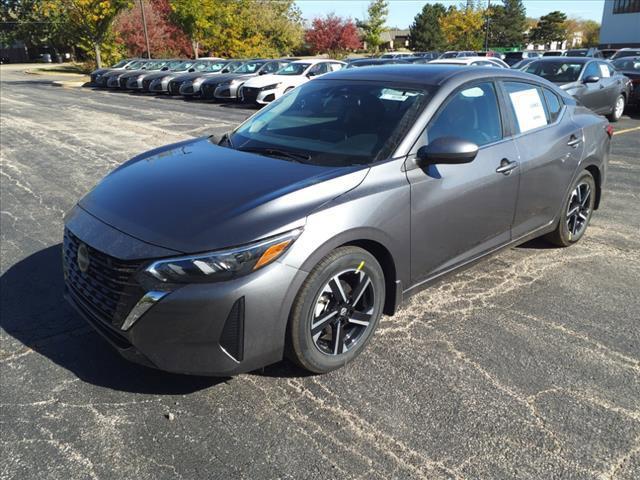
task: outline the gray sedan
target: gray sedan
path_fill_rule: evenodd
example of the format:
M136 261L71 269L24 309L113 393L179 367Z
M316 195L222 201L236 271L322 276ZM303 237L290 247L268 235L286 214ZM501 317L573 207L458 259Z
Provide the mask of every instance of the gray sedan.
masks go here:
M63 270L67 300L127 359L168 371L194 374L227 375L250 371L281 360L285 353L311 372L327 372L352 362L370 342L383 313L392 315L407 298L446 275L504 249L541 236L564 248L580 241L602 199L612 132L608 122L544 79L510 69L437 65L403 65L347 69L320 76L288 92L217 141L210 137L190 139L139 155L107 175L65 218Z
M630 93L629 80L615 69L609 61L588 57L551 57L540 59L530 63L522 70L528 73L535 74L552 82L574 97L585 106L599 114L607 115L610 121L615 122L621 118Z
M185 73L177 76L168 82L167 92L171 95L193 95L196 90L199 90L200 83L206 78L232 72L241 66L244 62L240 60L217 60L215 61L210 61L205 68L199 68L192 72ZM183 85L189 86L187 90L183 89Z

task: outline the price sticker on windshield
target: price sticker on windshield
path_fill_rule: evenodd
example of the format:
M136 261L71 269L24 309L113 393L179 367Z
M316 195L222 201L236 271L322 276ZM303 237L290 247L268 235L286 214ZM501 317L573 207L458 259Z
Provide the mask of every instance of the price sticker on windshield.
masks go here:
M533 88L509 93L518 123L520 132L523 133L546 125L547 121L546 114L543 105L543 101L537 88Z

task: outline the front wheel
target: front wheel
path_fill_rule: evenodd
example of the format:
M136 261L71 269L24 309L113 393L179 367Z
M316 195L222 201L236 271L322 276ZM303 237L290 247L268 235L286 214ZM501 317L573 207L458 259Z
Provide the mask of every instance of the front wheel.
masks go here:
M596 186L593 176L588 171L584 171L576 181L565 203L556 230L547 235L547 239L558 246L566 247L578 242L585 233L595 205Z
M324 373L340 367L354 359L365 347L376 328L382 313L385 295L384 273L378 261L367 251L357 247L347 246L336 249L319 262L306 279L295 300L290 319L290 354L296 362L309 371L316 373Z
M623 95L619 95L615 103L611 114L607 116L610 122L615 122L619 121L623 114L626 104L625 98Z

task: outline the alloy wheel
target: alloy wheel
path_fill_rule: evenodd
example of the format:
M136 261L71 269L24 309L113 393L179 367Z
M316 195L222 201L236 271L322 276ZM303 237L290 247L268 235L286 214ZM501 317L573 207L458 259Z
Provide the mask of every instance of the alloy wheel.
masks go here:
M616 118L621 118L623 114L625 105L625 103L624 99L621 95L617 100L616 102L615 109L614 113Z
M340 355L347 352L361 339L373 320L375 293L373 284L369 275L359 268L343 271L333 276L324 286L317 298L312 313L313 317L310 326L313 343L320 352L327 355Z
M591 187L586 183L579 183L571 195L569 201L566 218L567 226L570 236L574 238L580 236L586 228L590 213Z

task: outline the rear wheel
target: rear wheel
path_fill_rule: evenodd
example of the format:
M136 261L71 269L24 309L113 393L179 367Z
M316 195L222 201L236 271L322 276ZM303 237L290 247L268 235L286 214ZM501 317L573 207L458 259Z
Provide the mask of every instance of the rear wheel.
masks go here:
M625 98L623 95L619 95L615 103L611 114L607 116L610 122L617 122L623 115L626 104Z
M346 364L355 358L365 347L376 328L383 309L385 294L384 274L377 260L367 251L357 247L348 246L338 248L325 257L310 273L295 300L290 319L290 353L294 360L309 371L316 373L328 372Z
M585 233L593 211L595 203L596 187L593 177L588 171L584 171L575 183L566 201L556 230L547 235L547 239L556 245L566 247L578 242Z

